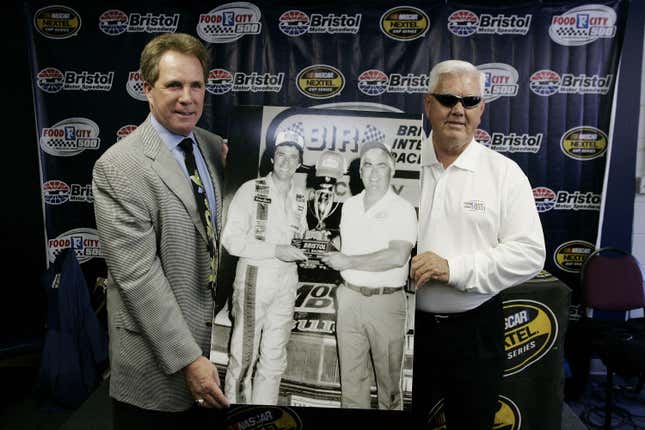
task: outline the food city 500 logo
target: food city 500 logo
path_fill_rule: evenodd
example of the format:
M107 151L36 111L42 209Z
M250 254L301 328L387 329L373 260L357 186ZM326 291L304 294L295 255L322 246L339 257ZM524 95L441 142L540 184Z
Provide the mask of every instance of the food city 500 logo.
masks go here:
M98 125L90 119L74 117L66 119L48 127L42 129L39 143L42 150L50 155L67 157L76 155L87 149L97 150L100 146L99 129Z
M111 36L116 36L125 33L137 33L141 32L150 33L167 33L176 32L179 24L180 14L167 15L162 13L156 13L148 12L144 14L138 13L133 13L127 14L119 9L111 9L102 13L99 17L98 27L104 33Z
M262 27L260 9L252 3L242 2L234 2L225 4L217 7L207 13L199 15L197 27L197 34L205 41L211 43L228 43L237 40L246 35L255 35L260 34Z
M566 73L561 75L551 70L540 70L532 74L529 80L529 86L532 92L541 96L550 96L557 93L564 94L600 94L605 95L609 92L613 78L612 73L604 76L596 74L591 75L583 74L577 75Z
M527 34L531 26L532 15L528 14L522 16L514 14L510 15L499 14L494 16L490 14L482 13L479 16L470 10L457 10L448 17L447 29L453 34L462 37L467 37L476 34L495 34L502 35L506 34L523 35Z
M309 33L350 34L357 34L360 29L360 25L362 16L360 13L353 15L344 14L338 15L331 13L325 15L314 13L309 16L305 13L299 10L288 10L279 17L279 22L278 26L281 32L291 37L297 37Z
M615 10L607 6L596 4L591 4L573 8L561 15L556 15L552 17L551 24L549 28L549 35L554 42L566 46L578 46L590 43L602 38L614 38L616 33L616 15Z
M513 97L517 95L519 87L518 82L518 72L513 66L502 63L489 63L477 66L478 70L483 73L485 81L484 86L484 93L483 97L486 102L491 102L501 97Z
M148 101L144 91L144 81L140 70L139 70L129 72L127 81L126 82L126 90L129 95L133 98L140 101Z
M92 203L93 199L92 184L87 184L83 185L74 183L70 185L60 180L50 180L43 183L42 187L43 197L46 204L53 205L60 205L68 202L79 202Z
M79 263L83 263L93 258L103 258L101 250L101 245L98 233L95 229L87 228L77 228L65 232L55 238L48 239L48 257L50 262L53 263L60 252L64 249L70 248L74 250Z
M358 78L358 87L361 92L370 96L378 96L384 93L425 93L428 91L429 77L427 74L415 74L409 73L406 75L395 73L388 75L377 69L370 69L361 73Z
M114 72L112 71L105 73L84 71L80 72L68 71L62 72L57 68L49 67L42 70L37 74L36 79L37 86L42 90L48 93L57 93L63 90L67 91L71 90L94 91L110 91L112 87Z

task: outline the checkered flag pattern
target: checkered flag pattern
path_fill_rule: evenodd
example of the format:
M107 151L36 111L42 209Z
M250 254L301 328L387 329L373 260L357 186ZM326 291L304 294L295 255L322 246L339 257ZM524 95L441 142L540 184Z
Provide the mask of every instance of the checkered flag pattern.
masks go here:
M589 30L587 29L577 29L569 27L560 27L555 30L557 35L561 37L569 37L574 36L578 37L587 36L589 35Z
M295 133L304 138L304 130L303 123L301 122L296 122L291 125L287 128L282 131L287 131Z
M386 134L376 127L368 123L363 133L363 138L362 136L361 144L380 142L382 143L386 138Z

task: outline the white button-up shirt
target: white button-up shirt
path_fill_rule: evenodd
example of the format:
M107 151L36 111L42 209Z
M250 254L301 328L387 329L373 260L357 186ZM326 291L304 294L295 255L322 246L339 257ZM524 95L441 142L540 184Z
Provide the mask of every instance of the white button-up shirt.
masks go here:
M460 312L475 308L505 288L517 285L531 278L543 268L545 257L545 243L541 224L536 208L530 184L526 176L514 161L472 140L456 160L445 169L436 157L431 136L423 143L422 155L418 253L432 251L448 260L449 268L449 284L430 281L418 291L416 301L418 309L430 312L445 313Z
M348 255L363 255L382 250L388 248L390 241L406 241L414 244L416 240L417 228L415 209L408 201L397 195L390 188L380 200L366 210L364 204L365 191L346 200L343 205L340 226L342 253ZM341 271L341 275L347 282L362 286L375 287L400 287L407 283L409 269L407 261L403 266L387 270L372 272L351 269Z

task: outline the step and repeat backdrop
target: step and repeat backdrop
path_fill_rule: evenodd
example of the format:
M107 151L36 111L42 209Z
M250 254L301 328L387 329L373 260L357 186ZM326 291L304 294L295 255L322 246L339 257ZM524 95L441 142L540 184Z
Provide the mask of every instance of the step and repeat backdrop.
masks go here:
M153 36L167 31L194 34L208 46L211 58L202 126L227 138L233 155L235 148L235 118L243 107L287 109L309 108L399 114L407 118L404 126L381 129L396 154L399 169L394 186L404 197L416 196L421 144L430 126L422 116L422 96L427 91L429 69L440 60L457 59L468 60L484 73L487 107L476 135L477 141L515 160L529 177L545 234L547 250L546 270L574 289L569 317L577 318L577 281L583 260L595 249L608 151L613 97L629 4L628 0L524 2L518 6L484 6L474 1L407 1L399 4L388 1L357 2L340 6L320 1L254 2L163 1L118 2L42 1L30 0L23 3L32 74L38 142L23 142L38 145L47 248L51 262L62 249L73 247L88 278L106 275L93 215L91 173L95 161L109 146L136 128L149 112L138 67L140 50ZM332 122L305 125L307 153L325 150L339 151L349 160L356 157L367 122L359 121L341 126ZM521 421L521 428L541 428L528 420Z

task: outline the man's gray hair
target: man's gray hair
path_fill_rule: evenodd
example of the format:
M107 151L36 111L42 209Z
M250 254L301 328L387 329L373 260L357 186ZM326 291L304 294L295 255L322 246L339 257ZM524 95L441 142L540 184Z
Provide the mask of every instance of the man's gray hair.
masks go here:
M379 145L368 149L361 154L359 162L359 169L362 169L364 162L364 154L373 149L378 149L382 151L382 152L386 154L386 161L391 171L389 176L393 177L395 173L396 169L396 162L394 154L387 149L384 145Z
M485 81L485 75L472 64L468 62L460 60L447 60L436 64L430 71L428 90L429 93L433 93L437 86L441 75L475 75L479 76L480 82L480 95L484 95Z

